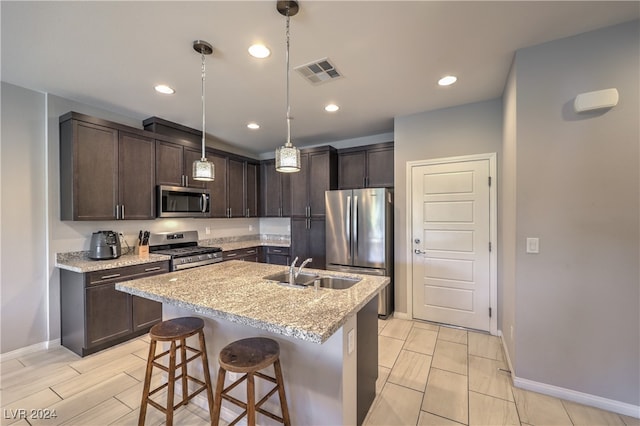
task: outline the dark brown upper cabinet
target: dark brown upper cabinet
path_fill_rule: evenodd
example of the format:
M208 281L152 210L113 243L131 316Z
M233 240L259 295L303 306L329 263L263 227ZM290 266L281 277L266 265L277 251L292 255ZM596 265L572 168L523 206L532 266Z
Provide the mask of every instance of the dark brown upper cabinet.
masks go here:
M202 157L201 151L195 148L161 140L156 140L156 185L184 186L198 188L204 188L207 186L206 182L194 180L192 177L192 166L194 161L198 160Z
M293 217L324 218L326 212L324 199L326 190L337 189L338 170L337 165L338 158L336 149L329 146L301 150L301 171L291 174L291 201Z
M339 150L338 154L339 182L339 189L354 189L372 187L394 187L394 146L393 142L363 146Z
M259 191L258 163L241 157L232 156L218 150L207 150L207 159L215 164L215 180L207 183L207 187L210 191L211 201L211 217L220 218L258 217Z
M275 160L263 160L260 165L260 175L261 179L260 183L261 192L260 190L261 210L260 215L264 217L287 217L291 216L290 174L277 172L275 168Z
M228 192L229 188L227 177L227 157L223 155L207 150L207 159L214 163L215 171L215 177L213 182L207 182L207 187L210 191L210 206L211 216L217 218L222 218L227 217L228 210L227 207Z
M154 165L155 159L154 140L146 132L125 130L114 123L72 112L60 117L60 194L61 220L108 220L131 219L151 219L155 217Z

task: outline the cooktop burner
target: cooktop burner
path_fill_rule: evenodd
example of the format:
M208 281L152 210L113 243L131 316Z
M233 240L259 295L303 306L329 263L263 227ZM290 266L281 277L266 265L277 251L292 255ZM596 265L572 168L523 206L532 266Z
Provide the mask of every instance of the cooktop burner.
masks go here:
M219 247L198 246L198 231L185 231L178 232L155 234L151 234L149 244L150 253L166 255L171 256L170 266L170 270L174 271L206 265L222 261L222 249Z
M158 250L153 253L168 255L174 257L192 256L202 254L221 252L222 248L216 247L191 246L193 247L184 247L168 249Z

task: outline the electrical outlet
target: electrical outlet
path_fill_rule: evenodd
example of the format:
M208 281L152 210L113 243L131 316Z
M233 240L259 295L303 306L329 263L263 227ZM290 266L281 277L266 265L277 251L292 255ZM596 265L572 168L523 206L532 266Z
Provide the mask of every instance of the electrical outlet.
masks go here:
M513 342L514 336L514 328L512 324L510 327L510 338Z
M253 225L249 225L249 231L253 231Z
M208 225L206 228L205 226L205 234L207 234L207 235L211 233L211 229Z

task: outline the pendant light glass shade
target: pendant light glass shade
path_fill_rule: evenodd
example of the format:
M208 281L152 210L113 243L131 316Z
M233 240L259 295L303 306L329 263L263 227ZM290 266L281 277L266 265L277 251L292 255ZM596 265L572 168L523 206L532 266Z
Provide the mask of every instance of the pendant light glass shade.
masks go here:
M197 40L193 44L193 48L201 54L202 60L201 87L202 117L202 158L193 162L192 171L192 176L194 180L203 181L214 181L215 177L215 168L214 164L206 159L205 152L205 136L206 138L205 123L205 55L209 55L213 52L213 48L207 41Z
M290 81L289 38L290 16L295 15L298 11L298 3L295 1L277 1L277 10L286 17L286 100L287 108L286 113L287 135L286 143L282 146L276 149L275 154L275 167L277 172L290 173L299 172L301 168L300 152L291 142L291 128L290 123L291 117L290 110L289 79Z
M204 158L200 160L193 161L192 174L193 179L203 181L214 181L215 177L215 167L213 163Z
M275 167L278 172L288 173L299 172L300 170L300 151L295 147L290 144L290 146L285 145L280 147L276 149L276 160Z

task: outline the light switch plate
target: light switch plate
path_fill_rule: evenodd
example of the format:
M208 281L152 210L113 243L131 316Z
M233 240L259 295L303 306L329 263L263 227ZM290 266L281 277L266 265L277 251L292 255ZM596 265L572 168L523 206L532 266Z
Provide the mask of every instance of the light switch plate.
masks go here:
M539 238L527 238L526 241L526 252L529 253L535 254L539 253Z

